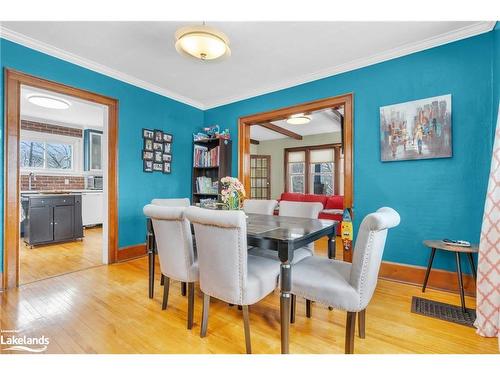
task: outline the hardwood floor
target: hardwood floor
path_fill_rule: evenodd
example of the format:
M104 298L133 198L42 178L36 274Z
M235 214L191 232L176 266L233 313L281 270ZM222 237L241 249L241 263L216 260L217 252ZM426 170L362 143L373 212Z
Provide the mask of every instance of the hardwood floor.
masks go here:
M20 238L20 283L21 285L63 274L101 265L102 265L102 228L99 227L85 229L83 240L70 242L36 246L31 249Z
M5 329L17 329L29 336L44 335L50 339L47 353L245 353L245 345L242 314L237 308L215 300L211 304L207 338L199 338L201 316L201 293L196 285L194 325L192 332L186 329L187 298L181 296L179 283L172 282L167 310L161 311L161 291L158 274L154 299L147 298L147 259L143 257L129 262L91 268L25 285L16 290L0 294L0 328ZM366 319L366 340L356 336L354 351L360 353L498 353L497 339L487 339L476 335L474 329L410 313L411 296L415 295L459 305L459 295L430 290L422 294L419 287L380 280L373 299L367 310ZM330 311L324 306L313 304L312 319L305 318L305 302L298 298L296 323L291 326L290 353L322 353L339 354L344 352L344 336L346 313L341 311ZM279 318L279 295L277 291L250 308L250 324L253 353L280 353ZM468 306L474 306L474 298L466 297ZM317 251L324 254L324 244L318 244Z

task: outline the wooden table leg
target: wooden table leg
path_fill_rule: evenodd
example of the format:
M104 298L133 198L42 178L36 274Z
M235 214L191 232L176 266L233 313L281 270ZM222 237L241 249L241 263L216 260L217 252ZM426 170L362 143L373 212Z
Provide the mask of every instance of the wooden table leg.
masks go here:
M427 268L425 275L424 281L423 283L422 292L425 292L426 287L430 273L432 266L432 265L436 250L437 249L433 248L431 250L431 254L429 260Z
M337 227L334 227L334 231L332 234L328 235L328 258L331 259L335 259L336 255L336 251L335 234L335 228Z
M153 299L154 293L154 284L155 264L155 254L153 250L150 250L149 253L148 257L149 263L149 298Z
M462 310L464 312L466 312L466 307L465 303L464 290L462 278L462 272L461 268L460 253L455 251L456 257L457 274L458 278L459 290L461 302Z

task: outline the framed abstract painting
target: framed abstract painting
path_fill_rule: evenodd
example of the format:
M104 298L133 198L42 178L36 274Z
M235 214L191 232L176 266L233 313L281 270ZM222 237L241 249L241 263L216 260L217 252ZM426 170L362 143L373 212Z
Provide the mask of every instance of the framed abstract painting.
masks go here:
M451 94L433 97L380 107L380 139L381 161L417 160L421 159L444 158L452 156L452 122L451 118L452 110Z

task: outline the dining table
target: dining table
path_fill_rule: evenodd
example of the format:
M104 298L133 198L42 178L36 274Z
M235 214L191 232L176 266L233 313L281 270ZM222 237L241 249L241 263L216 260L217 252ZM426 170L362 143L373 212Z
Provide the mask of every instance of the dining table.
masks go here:
M335 259L335 240L336 228L339 222L331 220L317 219L273 215L247 214L247 245L276 251L280 262L280 315L281 337L281 354L289 354L289 336L291 305L291 290L292 264L294 254L296 250L324 237L328 237L328 258ZM157 252L152 221L148 217L147 222L147 249L149 261L149 298L153 298L154 292L155 257Z

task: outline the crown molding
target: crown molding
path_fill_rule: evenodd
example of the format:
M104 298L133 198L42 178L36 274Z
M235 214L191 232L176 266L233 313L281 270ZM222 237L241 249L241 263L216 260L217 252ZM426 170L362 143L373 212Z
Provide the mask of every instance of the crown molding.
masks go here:
M0 37L55 57L141 88L189 105L202 110L206 110L292 87L372 65L446 44L491 31L495 27L496 21L481 21L471 25L417 42L408 44L364 58L305 75L273 85L250 91L242 95L232 96L203 103L184 96L95 62L16 32L6 28L0 25Z
M379 63L443 45L471 37L491 31L495 27L496 21L481 21L474 24L449 32L416 42L408 44L364 58L354 60L345 64L335 66L276 84L248 92L243 95L233 96L205 103L205 110L210 109L267 94L325 78Z
M63 50L51 45L32 38L4 27L0 24L0 37L32 49L74 64L132 85L160 95L183 103L202 110L206 109L202 103L158 86L127 74L85 58Z

